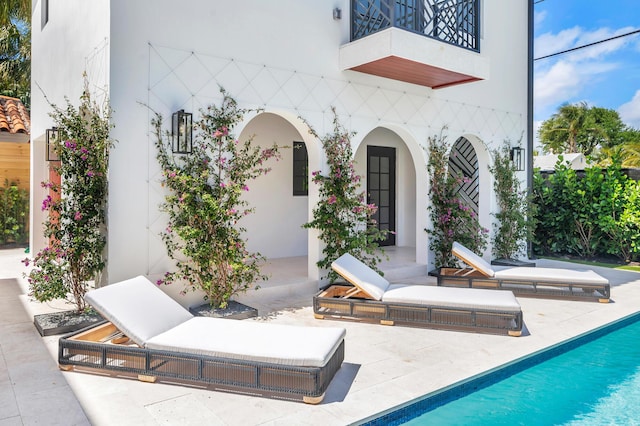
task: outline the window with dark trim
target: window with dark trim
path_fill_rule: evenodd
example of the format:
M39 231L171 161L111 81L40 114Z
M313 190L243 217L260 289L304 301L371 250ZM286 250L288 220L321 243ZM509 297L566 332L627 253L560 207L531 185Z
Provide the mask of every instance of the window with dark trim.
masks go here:
M308 196L308 155L305 143L303 142L297 142L293 141L293 196Z

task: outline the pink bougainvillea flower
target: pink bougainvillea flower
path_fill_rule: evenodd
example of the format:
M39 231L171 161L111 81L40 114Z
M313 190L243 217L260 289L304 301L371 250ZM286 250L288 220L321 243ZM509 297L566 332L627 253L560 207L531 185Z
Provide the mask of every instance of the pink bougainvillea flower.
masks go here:
M78 221L82 219L82 215L80 211L76 211L74 216L74 220Z
M332 204L336 203L337 199L338 198L334 195L331 195L328 199L328 201L327 199L328 204Z
M52 205L53 201L51 196L50 195L46 195L48 196L43 200L41 210L43 211L47 209Z

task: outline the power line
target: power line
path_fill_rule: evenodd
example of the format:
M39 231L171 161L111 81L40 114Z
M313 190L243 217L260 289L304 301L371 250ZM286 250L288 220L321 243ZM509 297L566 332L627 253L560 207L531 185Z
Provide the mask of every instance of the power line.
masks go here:
M540 60L570 52L589 47L606 42L617 39L629 36L635 34L640 33L640 29L638 29L627 33L605 39L601 40L595 42L580 46L569 49L540 57L534 59L534 61ZM545 0L538 0L543 1Z

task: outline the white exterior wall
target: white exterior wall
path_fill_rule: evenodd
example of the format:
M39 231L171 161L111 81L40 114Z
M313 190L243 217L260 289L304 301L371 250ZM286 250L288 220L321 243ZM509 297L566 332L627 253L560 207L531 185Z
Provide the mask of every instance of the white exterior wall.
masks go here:
M333 129L331 107L335 107L343 125L357 133L352 141L358 162L366 144L384 144L398 147L398 200L397 227L405 235L399 236L398 245L415 246L417 263L430 263L427 236L423 229L428 227L428 191L424 145L446 125L449 142L466 135L473 142L481 162L482 202L480 219L483 226L490 228L493 205L488 148L496 148L506 139L516 141L526 137L527 75L527 3L522 1L483 0L481 54L489 63L488 80L437 90L350 71L339 70L339 46L349 42L349 1L281 0L276 4L259 0L218 1L192 0L179 3L166 0L111 0L108 12L104 10L106 2L75 0L68 4L81 3L66 20L80 20L78 11L108 20L110 98L114 113L114 137L118 142L111 156L109 214L109 281L113 282L138 274L154 277L172 267L158 234L164 227L164 219L157 209L164 195L149 128L151 113L145 104L167 117L181 107L198 117L198 109L219 101L218 84L224 87L244 108L264 107L270 117L248 117L235 135L260 133L260 143L306 141L311 171L326 168L320 144L307 133L302 117L322 136ZM317 201L317 190L311 185L306 207L302 198L292 197L287 169L274 169L274 174L256 186L264 189L284 180L275 197L252 199L265 210L270 202L278 205L245 222L250 232L249 247L272 257L309 254L309 276L317 278L320 272L313 269L321 249L313 231L303 232L296 228ZM88 49L98 44L104 35L89 43L88 39L104 26L102 21L76 28L69 27L56 37ZM283 214L296 211L291 223L275 223L269 232L252 232ZM46 75L49 60L35 59L43 50L34 50L34 76ZM57 98L76 89L50 83ZM43 133L43 113L34 117L34 128ZM332 9L342 8L342 20L333 20ZM76 70L68 70L58 76L69 80ZM78 48L77 61L88 55ZM275 167L290 167L289 158ZM279 247L273 247L273 237L277 234Z

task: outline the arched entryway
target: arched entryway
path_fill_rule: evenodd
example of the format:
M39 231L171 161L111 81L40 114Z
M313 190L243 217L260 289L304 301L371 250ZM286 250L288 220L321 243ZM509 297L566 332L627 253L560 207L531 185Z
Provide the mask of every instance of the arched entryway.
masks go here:
M309 200L308 193L300 190L309 187L300 185L294 153L306 152L307 148L303 136L289 121L277 114L265 112L259 114L250 120L239 135L239 140L253 138L253 143L263 148L270 147L275 141L280 147L281 160L271 160L266 166L270 167L271 171L248 184L249 189L244 196L250 207L254 208L254 213L243 218L240 225L246 229L245 235L248 249L253 252L258 252L270 259L303 256L308 255L308 231L301 226L308 221L309 211Z

